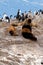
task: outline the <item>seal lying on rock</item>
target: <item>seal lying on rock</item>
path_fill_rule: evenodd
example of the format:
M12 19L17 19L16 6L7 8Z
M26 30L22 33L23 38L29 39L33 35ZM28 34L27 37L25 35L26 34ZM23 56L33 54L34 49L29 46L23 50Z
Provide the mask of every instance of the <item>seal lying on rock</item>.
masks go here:
M26 20L23 26L22 27L22 34L24 38L29 39L35 41L37 41L37 39L32 32L32 23L31 19L26 19ZM33 25L34 25L34 24L33 23Z
M11 24L8 29L7 29L11 36L18 36L18 34L17 34L15 26L17 26L15 24Z

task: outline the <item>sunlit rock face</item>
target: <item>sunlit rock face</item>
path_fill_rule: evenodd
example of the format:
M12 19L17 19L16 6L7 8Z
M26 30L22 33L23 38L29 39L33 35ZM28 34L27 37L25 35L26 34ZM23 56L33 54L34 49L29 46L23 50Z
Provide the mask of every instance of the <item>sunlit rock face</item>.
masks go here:
M38 24L37 28L33 27L32 32L33 30L33 34L37 37L38 40L36 42L29 40L28 40L24 38L23 37L21 34L21 28L23 27L19 26L17 27L17 31L19 35L17 36L10 36L8 32L7 35L5 32L7 27L8 27L9 24L6 24L6 26L1 26L0 29L0 65L42 65L43 61L43 23L42 25L43 22L41 21L39 22L37 22L37 26ZM2 24L1 22L0 26Z

